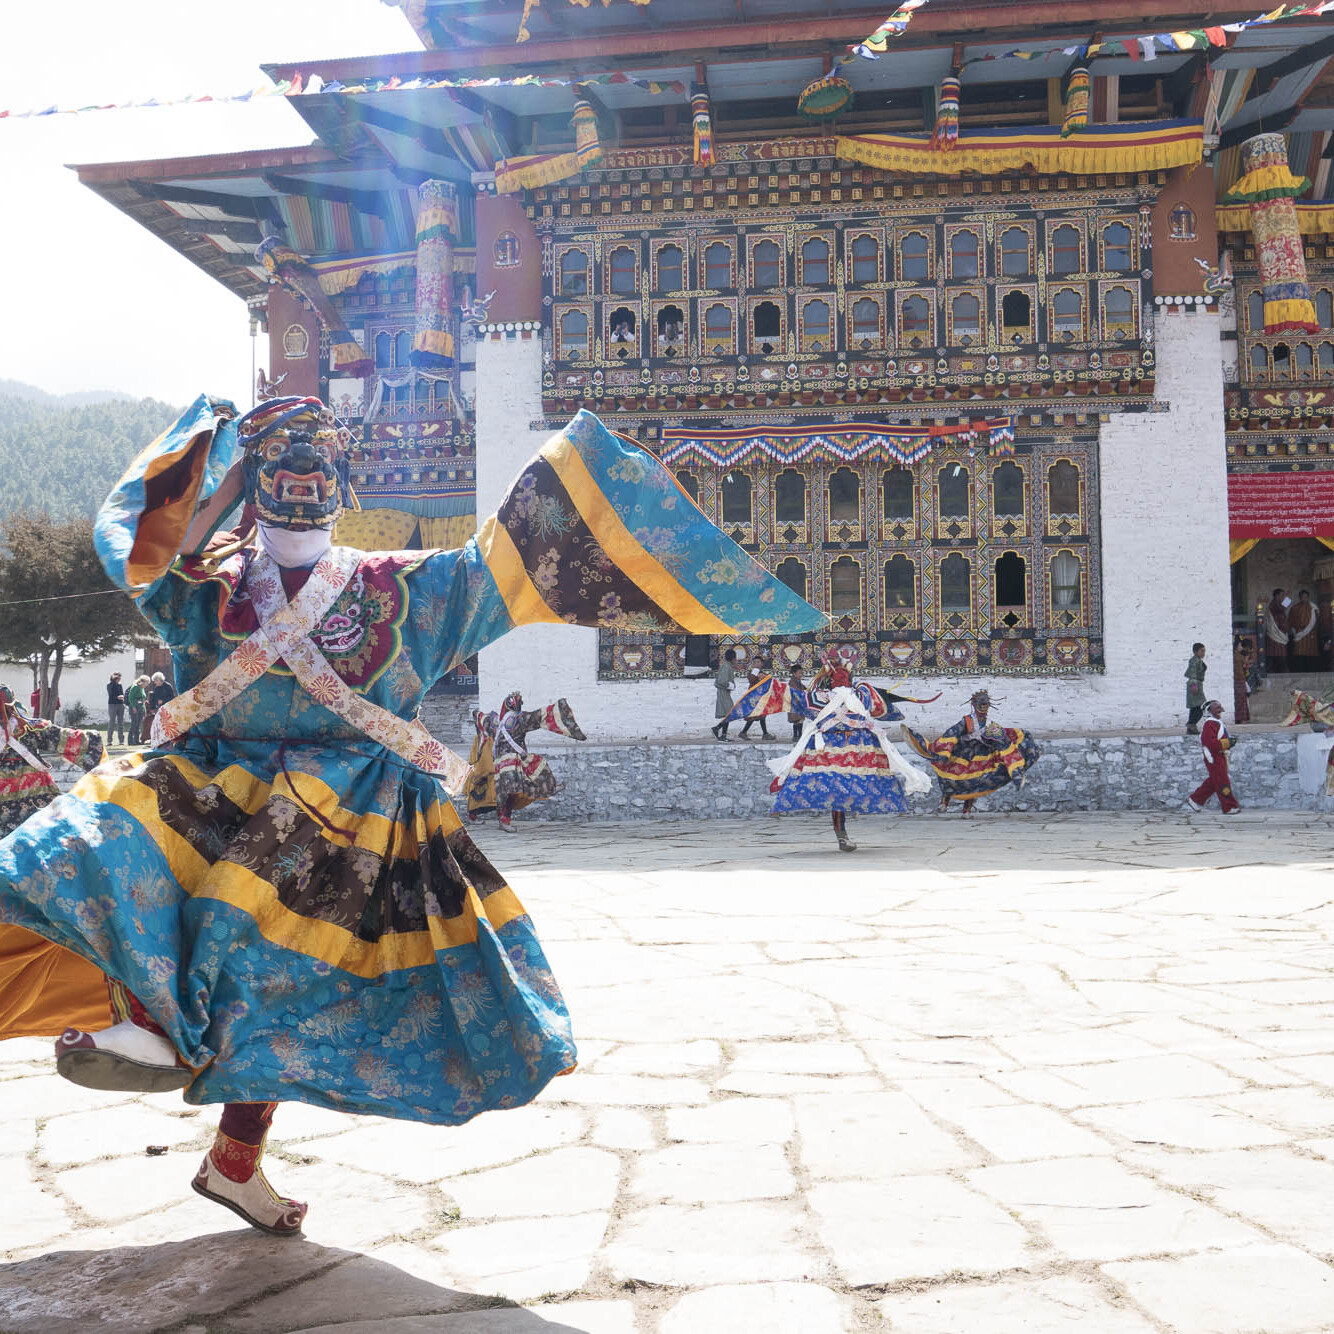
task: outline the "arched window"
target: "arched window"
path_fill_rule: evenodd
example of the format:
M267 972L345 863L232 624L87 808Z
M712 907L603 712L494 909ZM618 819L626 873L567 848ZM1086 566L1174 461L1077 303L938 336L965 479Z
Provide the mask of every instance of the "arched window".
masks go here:
M781 254L778 246L774 241L764 240L756 244L753 251L754 287L775 287L781 284Z
M1080 513L1079 489L1080 479L1078 467L1066 460L1059 460L1048 469L1048 507L1050 515L1077 518Z
M658 346L659 355L668 357L678 355L684 345L685 336L684 323L684 316L681 308L675 305L666 305L658 311L656 319Z
M637 354L636 319L635 313L628 306L621 306L613 310L609 317L609 349L612 354L621 360Z
M1123 223L1117 222L1105 226L1103 234L1104 268L1110 271L1125 272L1132 268L1132 255L1131 251L1132 235L1129 226Z
M877 302L869 298L863 298L854 302L852 314L853 326L853 338L862 350L878 345L881 341L880 308Z
M1025 341L1031 328L1031 300L1027 293L1018 290L1006 293L1002 300L1002 320L1003 332L1014 341Z
M1286 343L1276 343L1271 350L1271 362L1274 378L1279 379L1286 379L1290 377L1291 371L1291 350Z
M1315 303L1318 322L1323 330L1334 327L1334 298L1329 290L1321 289L1315 293Z
M1296 373L1299 378L1311 378L1314 373L1314 352L1311 346L1303 343L1296 346Z
M1113 337L1132 337L1135 332L1135 303L1134 296L1128 288L1118 286L1108 289L1104 298L1104 312L1107 335Z
M1321 372L1334 372L1334 346L1329 343L1322 343L1319 347L1318 359Z
M1082 249L1080 233L1075 226L1064 224L1055 228L1052 234L1052 273L1057 274L1069 274L1079 272L1082 268Z
M980 244L977 235L970 231L961 231L953 234L950 240L950 275L955 278L977 278L980 272Z
M914 495L914 477L910 470L900 465L888 469L883 473L882 482L884 519L910 522L915 518Z
M588 256L582 251L571 250L562 255L559 262L560 286L560 295L568 297L586 295L588 290Z
M885 595L884 602L887 610L902 610L915 608L915 571L913 563L908 557L900 554L892 557L886 562L884 570Z
M705 313L705 351L707 355L726 355L734 351L734 321L731 309L721 304L715 303L707 307Z
M839 468L829 476L829 516L832 521L845 522L859 522L861 515L861 486L859 477L848 468Z
M921 281L928 279L930 275L929 243L924 233L913 231L903 236L900 243L900 260L903 279Z
M1027 231L1020 227L1010 227L1003 232L1000 245L1001 261L1001 273L1005 276L1025 276L1032 272L1029 236Z
M1076 555L1063 551L1053 555L1050 563L1052 598L1053 607L1058 611L1077 613L1081 607L1081 561Z
M970 514L970 478L968 470L957 464L950 463L938 471L938 494L939 514L942 520L946 518L964 518Z
M923 335L929 340L931 333L931 307L925 297L914 295L903 300L900 313L901 333L906 336Z
M946 612L969 611L971 606L971 575L970 562L957 551L947 554L939 566L940 592L940 609Z
M610 289L612 293L624 295L636 293L637 287L637 253L628 246L619 246L612 251L609 264L610 274Z
M1259 333L1264 331L1265 324L1264 313L1264 300L1261 291L1251 291L1247 298L1247 326L1249 331Z
M993 514L998 518L1024 514L1024 483L1022 469L1015 462L1007 460L996 467L993 471Z
M827 285L831 282L830 271L830 255L828 242L820 238L811 238L804 243L801 250L803 285Z
M1052 331L1054 337L1064 338L1068 341L1081 338L1083 334L1083 295L1073 288L1064 288L1055 293L1052 304Z
M996 561L994 568L994 601L997 608L1024 608L1027 602L1026 575L1026 566L1022 557L1012 552L1003 553Z
M589 319L583 312L575 310L563 312L560 322L561 346L561 355L566 358L587 358L589 354Z
M873 236L861 235L854 239L851 247L852 263L852 279L854 283L874 283L880 280L880 266L879 259L880 249L878 241Z
M793 469L786 469L777 475L774 482L774 493L775 497L774 512L775 522L785 524L806 522L806 480L803 474Z
M862 605L861 586L861 568L857 561L849 556L842 556L832 564L830 571L830 610L835 613L854 613L859 611Z
M381 332L375 334L374 345L374 356L376 369L386 369L391 367L393 363L392 339L388 332Z
M726 289L732 286L731 248L724 242L714 242L706 247L704 254L705 269L704 286L709 289Z
M683 278L684 260L683 251L677 245L665 245L657 251L657 289L662 292L679 292L684 286Z
M830 305L822 300L811 300L803 306L801 314L802 326L801 330L803 351L826 351L832 349L832 314Z
M951 303L951 312L952 332L955 339L974 339L981 336L981 304L978 297L970 293L960 293L953 297Z
M410 363L412 343L412 336L405 330L401 330L395 335L394 344L394 364L398 367L407 367Z
M725 524L750 524L752 516L752 486L750 477L745 473L738 471L732 471L725 476L721 485L722 507L722 519Z
M753 348L766 355L779 351L782 330L781 313L778 304L765 300L754 307L752 314Z
M795 557L788 557L779 563L775 571L777 578L799 597L806 600L808 579L805 565Z
M699 494L699 485L698 480L693 473L688 470L683 469L677 471L675 475L682 488L696 504L698 504Z
M1252 346L1249 357L1250 374L1252 378L1268 378L1269 370L1269 363L1267 349L1260 345Z

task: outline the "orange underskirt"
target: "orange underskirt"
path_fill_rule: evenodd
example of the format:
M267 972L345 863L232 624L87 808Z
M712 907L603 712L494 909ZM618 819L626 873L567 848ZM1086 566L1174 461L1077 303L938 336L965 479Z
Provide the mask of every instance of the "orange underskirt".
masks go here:
M0 1038L58 1036L67 1026L95 1030L105 1028L113 1022L104 972L66 949L18 926L0 926Z

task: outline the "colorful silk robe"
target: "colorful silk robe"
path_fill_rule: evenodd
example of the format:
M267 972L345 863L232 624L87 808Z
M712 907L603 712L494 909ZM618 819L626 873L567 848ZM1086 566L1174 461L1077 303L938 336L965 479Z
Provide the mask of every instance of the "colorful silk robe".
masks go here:
M202 398L134 462L98 515L95 538L104 564L172 649L183 694L224 664L254 672L250 685L166 745L105 764L0 844L0 918L102 968L139 997L196 1073L184 1096L191 1102L297 1100L352 1111L447 1123L527 1101L576 1060L569 1019L529 918L507 883L465 835L439 781L339 716L342 686L408 723L434 680L518 624L542 622L715 633L790 633L819 628L824 619L711 526L660 464L583 412L532 461L480 533L459 551L364 553L340 594L297 648L322 654L331 677L315 694L300 685L284 658L268 664L249 576L260 559L252 548L217 565L178 555L195 511L221 484L239 455L229 407Z
M59 795L59 789L52 774L42 761L43 754L53 755L68 764L75 764L86 771L95 768L105 752L99 733L60 727L46 720L23 718L15 714L0 726L4 730L0 735L0 837L10 833L29 817ZM11 738L18 746L9 744Z
M970 799L993 793L1025 773L1042 754L1039 745L1021 729L1005 728L994 722L983 724L971 713L931 743L906 726L901 730L911 748L928 760L940 784L944 797Z
M527 749L527 735L533 731L544 730L582 740L586 739L565 699L561 699L541 709L476 714L476 735L469 756L470 768L467 791L468 813L474 818L495 809L500 802L509 797L511 810L518 810L536 801L549 799L558 789L558 783L546 758Z
M806 720L801 737L786 756L769 764L775 775L770 789L775 795L773 812L785 813L803 810L837 810L853 813L900 813L907 809L909 794L930 790L928 778L904 760L878 727L881 721L899 721L903 716L877 689L863 682L826 691L789 692L784 682L773 682L771 688L783 692L788 706Z

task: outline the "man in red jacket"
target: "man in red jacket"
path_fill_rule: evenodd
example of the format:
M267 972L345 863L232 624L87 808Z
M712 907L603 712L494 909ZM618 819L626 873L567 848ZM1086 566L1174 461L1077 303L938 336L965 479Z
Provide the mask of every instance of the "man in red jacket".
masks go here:
M1202 726L1200 736L1207 776L1205 782L1188 797L1188 804L1193 811L1201 812L1211 796L1217 794L1222 813L1231 814L1240 809L1230 782L1228 754L1234 742L1222 720L1223 707L1218 700L1210 700L1206 706L1206 718Z

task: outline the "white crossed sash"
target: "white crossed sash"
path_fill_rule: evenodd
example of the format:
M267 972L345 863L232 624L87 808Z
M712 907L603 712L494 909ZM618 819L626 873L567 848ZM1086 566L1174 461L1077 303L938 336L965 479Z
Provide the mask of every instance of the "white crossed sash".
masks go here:
M0 746L0 752L6 749L11 749L33 768L44 775L49 779L50 775L46 765L30 750L26 747L10 729L10 725L6 722L0 735L3 740L4 744Z
M406 720L358 695L335 671L309 636L353 577L363 554L352 548L332 547L312 570L308 580L292 601L287 601L277 564L263 551L254 558L245 575L245 585L261 625L201 682L159 707L152 729L152 745L161 747L211 717L281 660L289 667L299 684L316 702L414 766L442 779L452 795L462 792L469 766L428 732L418 719Z

